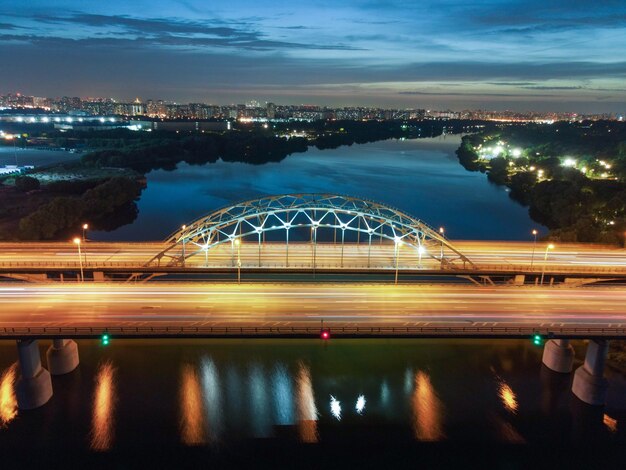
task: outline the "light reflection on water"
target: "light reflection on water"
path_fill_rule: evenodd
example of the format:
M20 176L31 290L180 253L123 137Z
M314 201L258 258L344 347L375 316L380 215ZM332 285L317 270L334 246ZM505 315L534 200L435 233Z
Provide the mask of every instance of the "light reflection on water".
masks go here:
M314 443L318 442L319 438L317 425L318 413L315 401L310 372L309 368L300 361L296 380L297 394L296 407L297 413L299 437L302 442L309 443Z
M118 452L129 446L156 446L170 442L182 447L211 445L216 452L226 452L239 442L259 437L288 442L338 444L366 436L402 443L408 439L451 443L477 440L495 443L565 442L586 434L579 430L590 430L597 441L623 443L625 434L619 423L624 419L623 390L619 382L612 381L613 394L606 412L588 413L573 407L569 383L540 380L541 355L530 356L516 343L486 349L485 343L460 345L454 370L440 365L451 356L448 343L337 341L330 343L296 342L206 342L200 346L176 343L147 350L141 342L129 344L122 354L112 348L102 352L112 356L115 362L100 364L86 353L82 373L53 379L55 398L35 413L17 413L13 384L19 373L11 364L9 354L16 355L12 344L0 358L6 358L0 369L0 444L27 441L30 436L43 436L34 444L47 449L48 436L71 436L73 430L91 431L86 441L83 433L74 432L79 446ZM501 356L509 357L513 366L504 380L488 365L498 363ZM141 373L133 360L122 362L130 357L160 368L152 374ZM330 406L331 394L341 407L341 421L333 416ZM547 409L542 398L548 389L555 398ZM124 388L118 369L124 363Z
M17 379L17 371L18 363L14 363L4 371L0 377L0 426L4 427L16 417L18 412L17 405L17 400L15 392L15 383Z
M516 395L508 384L502 380L500 380L499 388L498 393L501 400L505 408L512 413L516 413L518 409L518 404Z
M222 403L222 399L220 391L221 386L219 377L219 373L215 364L211 358L204 358L201 362L202 383L204 395L205 415L207 419L207 433L209 441L214 442L218 440L222 432L223 428L222 415L223 417Z
M443 405L436 393L431 383L429 375L422 371L418 371L415 375L414 381L415 385L412 397L413 426L416 439L423 441L435 441L442 440L445 436L443 429Z
M187 445L200 445L204 443L204 431L202 399L201 387L197 372L193 365L189 364L184 364L182 368L180 393L181 415L180 419L181 437L182 442Z
M106 451L110 449L113 443L114 438L115 408L117 400L115 378L115 374L116 370L111 362L108 361L101 364L96 379L96 385L94 397L92 417L91 440L90 444L93 451Z
M291 425L295 423L294 412L294 406L292 382L287 367L282 363L278 363L274 368L272 379L272 389L275 407L274 408L275 422L280 425Z

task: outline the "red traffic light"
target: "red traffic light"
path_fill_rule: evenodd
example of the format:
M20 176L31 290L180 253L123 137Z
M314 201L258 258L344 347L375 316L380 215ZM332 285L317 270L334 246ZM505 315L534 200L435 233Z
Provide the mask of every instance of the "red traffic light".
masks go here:
M322 328L320 334L321 339L326 340L330 339L330 329L328 328Z

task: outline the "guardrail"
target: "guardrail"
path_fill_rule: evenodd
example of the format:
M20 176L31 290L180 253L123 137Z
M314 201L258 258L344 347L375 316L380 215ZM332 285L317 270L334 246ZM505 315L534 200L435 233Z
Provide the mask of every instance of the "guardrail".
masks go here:
M169 327L124 326L120 327L0 327L0 338L98 338L104 334L114 337L133 339L140 338L304 338L318 338L322 329L317 327ZM626 338L626 328L604 327L577 327L483 326L470 326L378 327L334 327L330 324L325 324L333 338L457 338L524 338L539 334L547 339L554 338Z
M83 263L82 268L87 271L123 269L139 272L199 272L215 270L238 270L230 264L214 264L207 267L202 265L180 266L165 266L138 264L134 262L114 262ZM415 266L399 266L398 271L417 273L423 272L447 274L447 273L482 274L486 275L494 273L536 275L542 274L542 269L535 268L531 270L528 265L493 264L494 265L477 264L475 269L467 268L440 268L436 266L424 266L420 268ZM574 274L605 274L626 275L626 267L616 266L597 267L553 265L545 269L545 275ZM0 263L0 271L9 271L13 269L19 269L25 271L43 271L47 269L62 270L79 270L81 266L78 262L41 262L35 263L14 261ZM346 263L342 266L337 264L316 263L315 270L378 271L396 271L396 266L380 265L365 266ZM242 264L241 269L248 271L275 269L288 271L314 269L310 263L291 263L287 266L276 263L262 263L260 267L258 264Z

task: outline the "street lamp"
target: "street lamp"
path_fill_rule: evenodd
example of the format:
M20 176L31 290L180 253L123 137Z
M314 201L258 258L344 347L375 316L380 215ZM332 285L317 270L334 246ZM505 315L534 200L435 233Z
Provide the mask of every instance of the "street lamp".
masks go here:
M88 230L89 226L87 223L84 223L82 226L82 241L85 242L86 240L86 231Z
M240 247L241 243L240 239L235 239L234 242L237 248L237 278L239 284L241 280L241 264Z
M444 248L444 242L443 238L445 233L445 231L443 227L440 227L439 229L439 233L440 233L442 237L441 242L440 258L441 264L441 268L443 268L443 264Z
M73 238L73 243L77 245L79 261L80 271L81 282L85 282L84 281L83 262L82 261L81 246L80 248L81 243L81 239L78 237Z
M548 244L545 251L544 259L541 276L540 285L543 285L545 270L545 266L546 268L548 254L549 250L551 250L555 248L556 247L552 244Z
M538 231L535 229L533 229L532 232L531 232L534 238L533 245L532 253L531 258L530 270L532 271L534 259Z

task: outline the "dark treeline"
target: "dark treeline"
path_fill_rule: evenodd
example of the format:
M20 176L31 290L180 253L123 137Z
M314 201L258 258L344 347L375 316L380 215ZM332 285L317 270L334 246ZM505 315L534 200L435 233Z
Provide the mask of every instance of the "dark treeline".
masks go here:
M173 170L180 161L195 164L211 163L219 160L257 164L280 161L290 154L304 152L312 145L320 149L331 149L346 145L359 144L395 138L413 138L437 136L444 132L459 133L477 123L468 121L363 121L321 121L312 123L292 123L276 124L270 130L258 126L245 130L238 130L222 133L198 134L163 132L143 133L139 140L135 138L136 133L131 133L126 146L121 145L121 134L97 135L85 138L91 148L95 144L88 139L98 139L98 144L106 144L107 140L114 145L102 150L92 152L81 157L84 165L102 167L125 167L143 173L156 169ZM305 132L310 137L280 137L276 135L290 131Z
M550 238L554 240L615 243L622 243L626 226L626 123L609 121L574 123L557 123L553 125L515 125L464 137L457 154L460 162L467 170L486 172L490 181L511 187L510 197L529 207L529 214L536 221L550 228ZM516 147L522 149L522 153L517 159L506 153L489 160L482 159L475 149L481 146L495 145L495 142L504 142L509 148ZM576 162L574 167L563 164L568 158ZM544 175L538 179L537 172L539 168ZM601 164L602 160L610 166L610 170Z
M123 224L131 222L137 216L137 208L134 202L139 196L144 186L139 180L123 177L116 177L104 181L87 190L79 196L57 196L20 220L19 227L19 238L29 240L45 240L71 236L70 230L75 230L88 220L93 229L112 229L111 218ZM77 192L77 187L72 190Z

